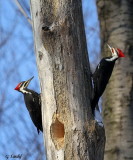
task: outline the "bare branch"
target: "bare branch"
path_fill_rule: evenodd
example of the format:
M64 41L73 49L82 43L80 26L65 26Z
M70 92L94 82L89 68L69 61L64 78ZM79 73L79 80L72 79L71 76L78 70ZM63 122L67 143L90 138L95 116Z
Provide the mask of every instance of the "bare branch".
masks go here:
M32 21L27 14L18 0L14 0L20 11L26 18L31 25L32 23Z

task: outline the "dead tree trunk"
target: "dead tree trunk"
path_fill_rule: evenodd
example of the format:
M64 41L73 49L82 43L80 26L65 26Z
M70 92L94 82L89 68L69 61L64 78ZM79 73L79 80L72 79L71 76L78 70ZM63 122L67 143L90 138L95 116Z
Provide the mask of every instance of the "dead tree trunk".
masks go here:
M133 22L132 12L133 5L133 1L119 0L120 1L104 0L98 0L97 2L100 21L101 27L101 39L103 51L103 56L107 56L107 50L106 43L107 43L114 47L119 48L123 51L126 57L117 61L112 75L109 84L103 97L103 109L105 128L107 139L106 147L105 152L105 160L133 160L133 26L132 28Z
M82 6L80 0L75 1L63 0L31 0L31 8L35 45L36 56L40 82L42 102L42 108L43 126L47 160L103 160L105 139L104 128L102 128L96 124L93 118L90 105L90 101L92 92L90 72L90 68L88 58L82 13Z

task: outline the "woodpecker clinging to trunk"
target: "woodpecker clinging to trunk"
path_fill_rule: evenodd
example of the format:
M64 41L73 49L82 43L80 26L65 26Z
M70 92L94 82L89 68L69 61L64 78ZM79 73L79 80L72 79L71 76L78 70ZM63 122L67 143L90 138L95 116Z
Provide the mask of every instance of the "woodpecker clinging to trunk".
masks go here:
M42 123L41 108L41 99L40 94L39 94L36 92L27 88L30 82L33 78L33 77L29 79L30 80L24 81L22 82L17 85L15 89L16 90L22 93L24 96L25 103L28 110L33 123L34 123L34 124L36 127L39 135L39 131L43 131L42 127Z
M97 106L99 99L102 95L104 91L109 80L113 70L114 66L116 60L121 57L125 57L125 56L121 50L120 49L116 49L112 47L111 48L108 44L108 46L110 50L112 55L109 57L103 58L100 62L96 68L96 69L92 77L94 89L94 93L91 105L92 107L92 111L94 115L95 107Z

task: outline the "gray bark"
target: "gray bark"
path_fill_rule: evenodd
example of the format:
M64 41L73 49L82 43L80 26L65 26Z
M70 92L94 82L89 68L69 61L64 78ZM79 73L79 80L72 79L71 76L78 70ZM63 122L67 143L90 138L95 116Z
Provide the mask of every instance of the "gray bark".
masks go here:
M83 22L81 0L74 1L64 0L39 0L41 1L31 0L31 10L32 16L35 45L36 57L39 75L41 91L42 105L42 112L44 136L47 160L102 160L103 158L105 140L104 129L96 124L91 113L90 101L92 92L90 72L90 68L88 60L85 35Z
M103 97L103 110L105 128L107 140L105 152L105 160L133 160L133 9L132 11L133 5L133 1L127 0L98 0L97 3L100 22L101 32L101 42L102 40L101 47L103 48L102 53L103 56L107 56L110 51L107 49L106 44L107 43L114 47L119 48L125 53L126 57L122 59L117 60L113 73L105 93Z

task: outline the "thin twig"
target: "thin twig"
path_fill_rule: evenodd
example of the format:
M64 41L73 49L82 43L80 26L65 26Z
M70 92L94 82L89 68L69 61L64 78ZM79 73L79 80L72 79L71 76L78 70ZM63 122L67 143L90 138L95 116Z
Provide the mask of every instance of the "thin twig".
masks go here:
M32 20L29 18L27 14L18 0L14 0L20 11L26 18L30 24L32 24Z

